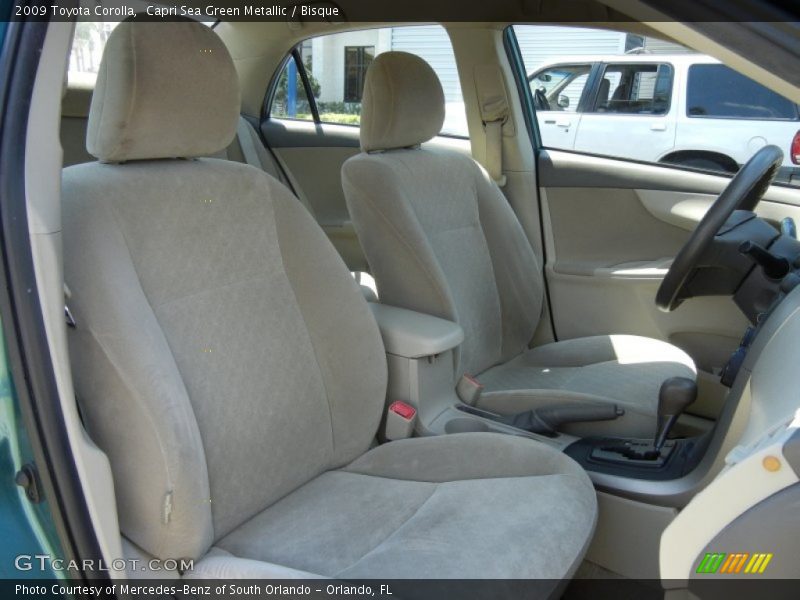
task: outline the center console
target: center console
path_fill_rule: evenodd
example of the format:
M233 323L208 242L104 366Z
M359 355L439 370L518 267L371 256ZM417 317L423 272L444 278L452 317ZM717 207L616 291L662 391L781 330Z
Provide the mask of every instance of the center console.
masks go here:
M455 354L464 337L463 329L456 323L429 315L391 306L372 303L370 305L380 329L386 351L389 374L387 397L390 401L401 400L410 404L417 412L414 429L418 435L439 435L470 432L493 432L523 436L545 442L562 450L579 438L562 434L552 437L523 430L501 421L499 415L475 408L461 402L454 387Z
M558 432L550 434L536 433L517 426L510 417L483 410L461 401L456 391L454 372L456 353L464 335L460 326L447 320L386 305L371 304L384 341L389 369L388 401L404 401L415 409L413 429L418 436L443 435L467 432L492 432L528 437L564 452L584 466L599 491L658 507L682 507L715 477L725 465L726 456L739 440L746 425L751 418L751 370L763 349L796 307L800 306L800 291L794 290L770 312L769 319L759 320L756 333L750 331L743 342L744 349L729 367L736 372L742 371L742 377L736 377L728 399L714 428L706 433L692 438L668 439L669 430L682 411L695 397L694 383L683 381L668 381L662 386L659 405L659 426L648 439L622 439L606 437L578 437Z
M658 430L653 432L653 439L625 439L594 437L581 438L558 432L558 425L564 422L605 420L614 418L622 410L613 405L573 405L561 403L516 415L501 415L461 402L454 381L455 354L464 337L461 327L450 321L404 309L373 303L371 307L383 337L389 369L388 400L406 402L417 411L412 429L419 435L439 435L470 432L493 432L526 437L545 443L565 452L585 467L588 471L644 480L663 480L679 478L695 466L705 447L704 439L666 440L680 413L696 398L697 388L693 381L683 378L674 378L665 382L660 393Z

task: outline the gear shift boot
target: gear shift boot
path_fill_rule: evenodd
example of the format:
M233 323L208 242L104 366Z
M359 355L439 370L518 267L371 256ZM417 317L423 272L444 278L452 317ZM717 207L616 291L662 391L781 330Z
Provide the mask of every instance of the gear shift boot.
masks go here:
M620 440L616 443L611 443L594 447L590 454L590 458L597 461L616 464L621 466L626 465L649 468L659 468L663 466L675 448L676 442L672 440L666 441L660 451L655 450L652 440Z

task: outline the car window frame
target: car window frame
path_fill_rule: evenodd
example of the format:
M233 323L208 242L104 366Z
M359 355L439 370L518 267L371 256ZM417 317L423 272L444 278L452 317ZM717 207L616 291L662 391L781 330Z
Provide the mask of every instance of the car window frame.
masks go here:
M596 109L597 96L599 92L599 84L593 96L590 107L585 110L585 114L621 117L629 116L649 118L665 118L669 116L673 109L676 86L676 69L674 64L669 61L631 61L627 62L605 61L598 61L597 66L597 85L603 77L606 71L609 66L626 65L652 65L657 67L656 73L658 78L658 68L663 65L669 67L670 71L670 86L666 108L662 113L653 113L599 112Z

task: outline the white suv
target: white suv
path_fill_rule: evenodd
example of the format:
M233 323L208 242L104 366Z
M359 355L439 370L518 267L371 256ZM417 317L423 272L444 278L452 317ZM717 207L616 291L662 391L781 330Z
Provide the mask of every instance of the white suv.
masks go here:
M800 116L799 106L707 56L695 54L679 55L636 54L604 57L571 57L548 63L529 76L543 146L655 162L662 162L716 171L734 172L762 146L773 143L783 149L785 158L779 180L800 186Z

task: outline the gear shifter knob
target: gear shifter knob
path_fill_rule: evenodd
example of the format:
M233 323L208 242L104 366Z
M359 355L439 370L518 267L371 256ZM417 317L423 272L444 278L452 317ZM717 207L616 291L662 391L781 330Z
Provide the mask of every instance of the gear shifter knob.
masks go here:
M673 377L663 382L659 391L658 416L657 429L654 442L654 449L659 452L666 440L668 434L682 412L695 401L697 394L697 385L693 380L683 377Z

